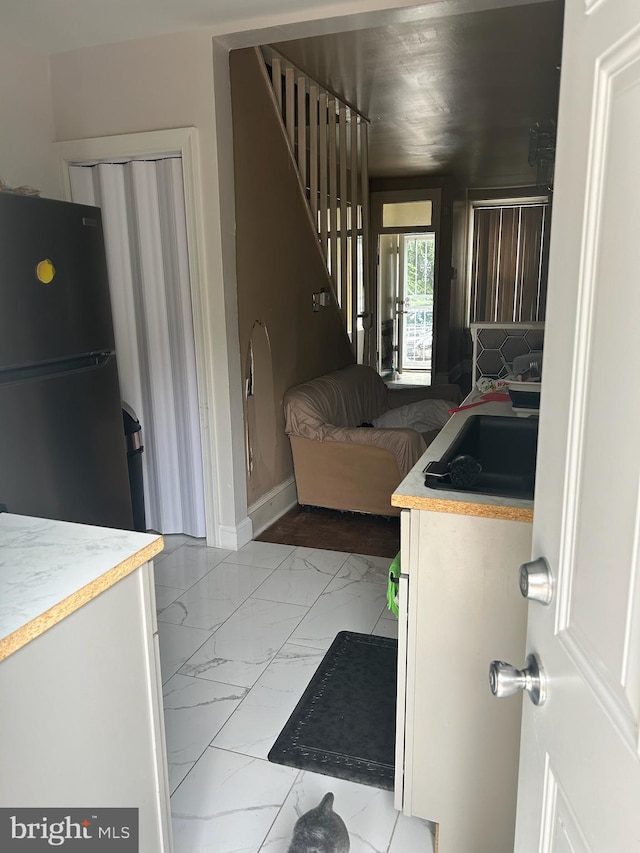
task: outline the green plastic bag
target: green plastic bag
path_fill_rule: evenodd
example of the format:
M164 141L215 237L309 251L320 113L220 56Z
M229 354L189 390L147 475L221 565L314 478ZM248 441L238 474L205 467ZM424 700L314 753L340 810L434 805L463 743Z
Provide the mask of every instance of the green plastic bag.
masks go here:
M401 570L400 565L400 553L399 551L391 564L389 571L389 577L387 593L387 608L397 617L399 612L398 603L399 578Z

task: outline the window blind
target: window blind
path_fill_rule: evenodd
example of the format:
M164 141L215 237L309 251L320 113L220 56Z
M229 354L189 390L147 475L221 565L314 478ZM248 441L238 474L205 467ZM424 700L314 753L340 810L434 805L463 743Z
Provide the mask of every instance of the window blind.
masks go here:
M548 222L548 202L534 204L480 205L474 207L471 268L470 322L527 322L543 320L545 311L547 266L546 251L546 233Z

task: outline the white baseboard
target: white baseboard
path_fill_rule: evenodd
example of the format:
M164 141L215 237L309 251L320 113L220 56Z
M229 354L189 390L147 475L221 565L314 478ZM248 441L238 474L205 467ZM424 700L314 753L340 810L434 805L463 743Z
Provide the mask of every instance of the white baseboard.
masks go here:
M291 476L264 495L248 508L247 513L253 524L253 537L257 536L297 503L297 494L295 482L295 478Z
M217 533L218 542L214 543L216 547L236 551L238 550L253 539L253 527L251 518L247 517L235 526L219 525Z

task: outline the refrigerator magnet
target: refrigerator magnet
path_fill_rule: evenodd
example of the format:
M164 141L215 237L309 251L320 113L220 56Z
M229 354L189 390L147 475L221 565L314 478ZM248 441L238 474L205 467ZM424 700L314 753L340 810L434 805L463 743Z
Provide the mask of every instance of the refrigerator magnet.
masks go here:
M36 275L39 281L45 284L50 284L55 275L55 267L50 259L44 259L37 264L36 269Z

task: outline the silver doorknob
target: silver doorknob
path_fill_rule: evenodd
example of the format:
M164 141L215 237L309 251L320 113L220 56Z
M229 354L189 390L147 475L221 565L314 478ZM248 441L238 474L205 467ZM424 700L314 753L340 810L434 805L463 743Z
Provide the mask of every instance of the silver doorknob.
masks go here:
M538 658L535 654L530 654L527 658L525 670L519 670L515 667L503 661L492 661L490 665L489 676L491 690L494 696L501 698L513 695L522 690L526 691L535 705L540 706L547 700L547 680L543 669Z
M550 604L553 597L553 578L547 561L542 557L532 561L524 563L520 567L519 583L522 596L530 600L537 601L546 605Z

